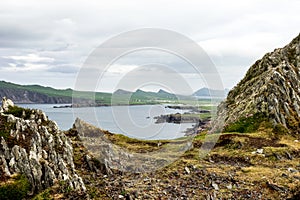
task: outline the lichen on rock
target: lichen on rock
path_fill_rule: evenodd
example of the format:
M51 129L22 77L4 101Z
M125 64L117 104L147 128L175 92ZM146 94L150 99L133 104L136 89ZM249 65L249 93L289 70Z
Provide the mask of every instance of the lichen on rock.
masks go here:
M73 160L73 150L71 140L60 130L55 122L48 119L45 113L40 110L30 110L30 117L26 119L23 115L18 117L11 114L6 114L11 108L15 108L13 103L9 99L3 98L2 105L4 112L0 113L0 123L5 123L12 124L9 134L4 137L1 134L0 143L0 159L1 163L0 168L0 177L5 180L14 174L21 174L25 175L31 185L31 194L37 193L61 181L65 181L68 186L69 187L74 190L85 192L86 188L81 178L76 172Z

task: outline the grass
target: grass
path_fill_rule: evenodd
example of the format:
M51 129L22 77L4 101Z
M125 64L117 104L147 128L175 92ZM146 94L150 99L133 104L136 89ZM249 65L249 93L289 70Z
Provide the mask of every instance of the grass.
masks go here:
M107 180L99 175L87 170L83 152L87 151L79 141L74 141L76 134L70 131L67 135L73 137L72 142L74 150L74 160L77 171L84 181L88 180L87 185L87 190L91 198L99 199L112 198L112 193L117 194L131 194L135 191L147 191L146 194L163 194L164 191L169 191L176 192L176 188L184 189L186 194L199 197L204 194L216 194L219 199L246 199L243 195L248 193L261 194L263 199L285 199L289 197L300 189L300 182L296 177L300 177L300 172L293 173L288 171L288 168L299 169L300 157L300 143L296 141L296 137L285 133L282 127L275 128L261 122L257 125L260 119L260 117L242 121L234 128L244 125L248 125L253 128L245 129L243 133L237 132L228 132L220 134L219 139L215 146L204 159L199 157L199 148L204 141L212 141L217 136L204 132L200 133L194 138L193 142L194 148L187 151L182 155L177 155L177 160L164 168L158 169L155 173L141 174L139 176L131 175L126 176L122 174L108 175ZM141 140L130 138L120 134L112 134L106 131L102 131L107 139L111 141L115 144L133 152L153 152L172 143L169 150L175 150L180 147L186 139L185 137L174 140ZM33 199L42 199L65 198L74 192L62 181L59 186L55 186L42 192ZM21 187L16 194L13 189L17 188L14 184L19 180L15 179L5 183L5 189L0 189L3 193L12 190L9 195L23 195L24 191ZM268 185L269 183L285 189L288 192L281 192L273 189ZM216 191L211 186L212 181L217 182L220 189ZM149 177L153 180L150 185L145 184L144 177ZM263 148L263 154L252 154L259 148ZM6 122L5 116L0 116L0 125ZM102 166L98 161L92 157L92 162L96 165ZM117 183L123 186L113 185L113 189L108 187L113 183ZM6 199L17 199L20 197L10 196ZM94 128L90 127L85 132L92 132ZM232 188L228 190L227 185L232 183ZM293 159L288 158L287 153L291 154ZM277 154L282 158L278 159L273 154ZM190 169L190 173L186 172L185 167ZM22 180L18 187L24 186ZM14 113L21 113L17 108ZM134 183L129 186L125 183ZM9 187L7 185L13 185Z
M300 148L300 143L295 142L295 138L290 135L281 135L274 137L274 129L260 125L256 131L249 133L229 132L220 134L219 140L215 146L205 158L199 158L199 148L203 142L212 140L216 136L203 131L195 137L193 141L194 148L187 151L181 155L177 155L177 160L165 167L159 169L153 173L131 174L122 174L108 175L107 178L102 178L103 175L98 176L84 167L83 146L73 143L75 153L77 170L84 180L90 180L86 185L89 194L91 198L100 199L108 199L116 197L121 194L128 194L132 197L136 190L139 192L139 199L147 198L142 194L146 193L154 198L161 194L166 193L166 198L171 198L169 191L171 191L171 195L181 195L183 189L187 195L192 195L199 198L208 194L216 194L217 198L224 199L245 199L249 193L265 199L287 199L300 189L300 181L295 177L300 176L300 174L289 172L288 168L298 169ZM170 147L172 150L178 148L186 138L182 138L174 140L163 140L151 141L134 139L122 135L109 133L104 131L104 136L115 144L133 152L150 152L159 150L162 147L166 147L171 143L176 144ZM284 189L286 192L275 191L269 184L272 184ZM252 154L258 147L264 150L263 154ZM214 190L211 185L213 181L219 185L219 190ZM281 154L281 160L274 158L273 153ZM293 157L292 161L286 156L286 152L290 153ZM151 179L150 184L145 183L144 179ZM96 165L97 161L92 158L92 162ZM92 131L92 127L88 127L88 131ZM191 171L187 174L186 167ZM145 164L136 162L136 165ZM68 190L62 192L67 194ZM231 188L226 187L231 184ZM148 158L146 153L144 157ZM44 195L47 197L47 191Z
M15 116L16 117L27 119L29 118L32 112L30 109L23 108L16 106L12 106L14 107L9 107L9 110L4 113L5 114L11 114Z
M15 175L17 176L13 176L12 178L5 182L2 182L0 185L0 199L5 200L12 200L12 199L16 200L20 200L25 198L30 189L30 184L26 177L23 175Z
M0 137L2 137L6 140L10 135L10 131L15 125L12 123L7 122L7 117L5 117L1 115L0 116Z
M247 117L243 117L236 122L230 124L226 126L225 125L224 132L233 132L246 133L253 132L257 131L262 123L266 123L266 127L271 126L273 125L271 125L267 124L268 120L263 113L257 113L252 116Z

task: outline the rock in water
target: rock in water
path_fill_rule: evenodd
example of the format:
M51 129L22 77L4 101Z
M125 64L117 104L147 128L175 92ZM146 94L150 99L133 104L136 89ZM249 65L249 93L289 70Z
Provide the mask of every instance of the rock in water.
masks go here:
M287 45L285 47L276 49L272 52L267 54L261 59L255 62L250 68L243 79L230 91L227 98L218 108L218 117L214 124L216 129L218 122L224 122L225 129L230 125L242 119L246 119L250 117L255 118L255 120L266 119L270 119L270 122L274 125L280 124L294 132L298 132L300 121L300 35L299 35Z

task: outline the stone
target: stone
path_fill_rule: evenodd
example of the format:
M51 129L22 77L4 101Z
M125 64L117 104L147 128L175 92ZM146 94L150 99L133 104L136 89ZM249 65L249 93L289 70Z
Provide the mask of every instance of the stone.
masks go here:
M232 184L230 184L225 187L230 190L232 189Z
M291 173L295 173L299 172L299 171L295 169L290 167L291 168L286 169Z
M190 174L190 169L187 167L185 167L185 172L188 174Z
M4 112L8 111L9 107L14 107L14 102L13 104L12 100L8 99L5 97L3 97L2 100L2 109Z
M7 122L10 123L16 123L16 119L15 116L14 116L10 114L7 116Z
M215 190L219 190L219 188L218 184L217 184L213 182L211 185L212 185L212 186Z
M256 153L260 154L264 154L263 153L264 150L262 149L258 149L257 148Z
M2 155L0 155L0 159L1 163L2 163L0 167L2 172L4 172L4 176L8 176L7 177L11 176L11 174L9 170L9 166L8 166L4 156Z

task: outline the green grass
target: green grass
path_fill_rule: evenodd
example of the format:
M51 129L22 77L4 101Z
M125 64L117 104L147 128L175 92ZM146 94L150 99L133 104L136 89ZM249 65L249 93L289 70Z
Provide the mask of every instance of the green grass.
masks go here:
M3 137L6 141L7 137L8 139L10 135L10 131L15 125L12 123L7 122L7 118L3 116L0 115L0 137Z
M17 176L6 182L2 182L0 188L0 199L5 200L12 200L12 199L16 200L20 200L25 198L30 189L30 184L26 177L23 175L17 175Z
M265 122L269 121L268 120L263 113L257 113L252 116L248 117L244 117L238 120L238 121L228 125L225 127L224 132L236 132L245 133L249 133L257 131L261 124L261 123Z
M54 198L51 197L50 190L51 189L47 189L42 192L36 195L33 199L34 200L50 200Z
M16 117L27 119L30 117L31 111L30 109L27 109L16 106L12 106L14 107L9 107L9 110L4 113L7 114L11 114L15 116Z

